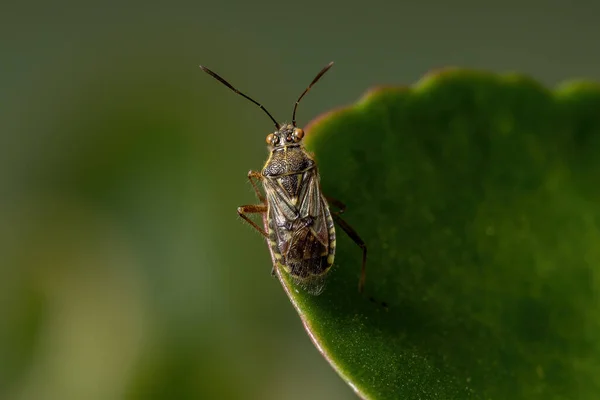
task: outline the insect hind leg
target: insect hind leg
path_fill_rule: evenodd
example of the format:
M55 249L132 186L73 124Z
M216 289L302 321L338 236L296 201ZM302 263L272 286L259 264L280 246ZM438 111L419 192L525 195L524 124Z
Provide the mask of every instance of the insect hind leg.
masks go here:
M367 246L354 229L335 212L333 212L332 216L345 233L362 249L362 259L361 274L358 287L359 293L362 293L365 284L366 276Z
M341 201L335 198L327 196L325 196L326 199L329 204L333 205L339 209L336 211L332 211L333 214L340 214L344 213L346 209L346 204Z
M334 198L326 197L326 200L332 205L339 209L336 211L331 211L332 216L340 226L363 251L363 257L361 275L359 283L359 291L361 294L365 283L366 275L365 267L366 268L367 249L365 244L354 229L349 226L339 215L345 211L346 205L342 202ZM370 295L369 300L375 304L382 306L384 310L388 311L389 307L388 302L378 301Z

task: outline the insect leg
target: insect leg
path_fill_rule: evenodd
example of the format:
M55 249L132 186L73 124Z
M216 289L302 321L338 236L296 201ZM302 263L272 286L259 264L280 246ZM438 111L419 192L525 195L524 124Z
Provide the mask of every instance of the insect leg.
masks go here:
M338 211L334 213L341 214L345 212L346 206L344 203L337 199L332 197L326 196L325 197L326 199L329 204L333 205L338 208Z
M268 238L268 234L245 214L262 213L267 213L267 205L263 204L258 204L256 205L246 205L238 207L237 211L239 216L242 218L259 232L266 238Z
M256 181L262 181L263 177L261 173L252 170L248 172L248 178L253 187L258 198L262 203L266 200L260 191L256 183Z
M365 283L366 275L366 271L367 249L366 245L355 230L336 213L332 213L332 216L346 234L361 248L363 252L361 272L358 289L361 294Z

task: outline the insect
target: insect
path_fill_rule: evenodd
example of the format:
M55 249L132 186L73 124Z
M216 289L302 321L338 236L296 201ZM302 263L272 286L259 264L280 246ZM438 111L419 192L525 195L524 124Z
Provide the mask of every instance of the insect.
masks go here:
M320 185L320 177L314 157L303 146L304 131L296 126L296 111L301 100L313 86L332 66L333 61L322 69L299 97L294 106L291 124L287 123L280 124L261 104L239 91L218 75L204 66L200 68L233 91L260 107L274 123L276 130L266 136L269 153L269 157L261 172L249 170L248 178L254 189L260 203L238 207L237 212L243 219L264 236L269 247L273 265L271 272L274 276L276 268L281 268L292 277L294 283L313 295L319 295L324 287L324 277L333 265L336 247L336 236L334 220L362 250L362 264L358 287L360 293L363 289L366 275L367 246L353 228L340 217L346 207L340 201L323 196ZM250 214L262 214L263 229L249 217ZM337 207L338 211L330 211L328 200ZM264 196L257 185L259 181L263 184Z

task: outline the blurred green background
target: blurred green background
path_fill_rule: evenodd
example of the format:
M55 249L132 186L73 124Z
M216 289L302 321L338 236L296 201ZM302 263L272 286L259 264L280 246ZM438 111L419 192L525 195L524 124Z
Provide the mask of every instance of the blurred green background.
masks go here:
M0 5L0 399L351 399L355 396L312 345L278 282L270 277L270 259L263 239L237 218L235 207L255 201L245 175L249 169L260 169L267 156L263 139L273 126L262 112L200 71L197 64L206 65L261 102L280 120L289 120L295 98L329 60L337 63L299 107L299 125L334 107L352 103L373 84L411 84L429 70L447 65L530 74L549 86L579 76L600 81L600 53L595 49L600 38L600 3L544 1L462 2L317 1L289 2L268 1L174 2L37 2Z

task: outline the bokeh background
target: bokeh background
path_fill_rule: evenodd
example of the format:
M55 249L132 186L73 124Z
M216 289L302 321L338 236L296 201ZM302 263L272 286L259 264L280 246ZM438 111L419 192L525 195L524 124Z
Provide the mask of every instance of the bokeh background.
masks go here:
M305 99L298 111L301 126L328 109L354 102L373 84L412 84L427 71L447 65L530 74L550 86L570 78L600 79L599 25L600 3L591 1L413 2L369 1L218 1L33 2L3 2L0 8L0 399L352 399L354 395L313 347L278 282L270 277L270 259L262 238L237 218L235 207L255 201L245 175L249 169L260 169L266 157L264 137L273 128L265 114L197 69L202 62L263 103L278 119L289 120L295 99L325 63L334 60L336 65Z

